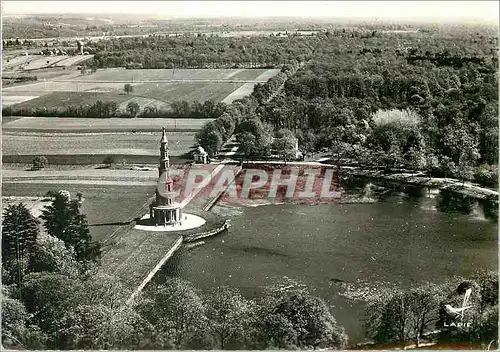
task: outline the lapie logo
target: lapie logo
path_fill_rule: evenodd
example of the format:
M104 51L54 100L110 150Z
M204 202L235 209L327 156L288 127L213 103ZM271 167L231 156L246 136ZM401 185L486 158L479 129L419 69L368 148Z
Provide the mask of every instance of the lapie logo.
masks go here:
M465 311L473 307L469 303L472 292L472 288L467 288L464 294L464 298L461 307L454 307L449 304L446 304L445 307L448 312L455 315L455 320L460 320L457 322L453 322L448 325L445 321L444 326L447 327L470 327L472 323L468 322L463 322Z

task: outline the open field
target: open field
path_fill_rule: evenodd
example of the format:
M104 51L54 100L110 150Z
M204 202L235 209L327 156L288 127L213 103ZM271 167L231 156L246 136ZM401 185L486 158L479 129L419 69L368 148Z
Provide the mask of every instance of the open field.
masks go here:
M8 106L24 102L38 98L38 96L20 95L16 95L18 96L3 96L2 99L2 105L4 106Z
M10 122L3 124L3 132L14 132L18 133L25 132L85 132L89 133L106 132L131 132L135 131L140 132L154 132L158 134L162 126L166 127L167 131L178 132L195 132L201 129L204 124L213 119L195 119L183 118L179 119L167 118L131 118L127 119L115 118L62 118L40 117L18 118L2 117Z
M61 109L71 105L75 106L84 105L89 105L94 104L97 100L106 101L115 101L119 104L130 99L130 96L122 95L114 93L83 92L79 93L75 92L56 92L40 96L32 99L28 99L15 105L15 109L34 109L38 108L57 109ZM10 100L9 96L4 96L3 99ZM14 87L18 89L22 87ZM19 99L16 95L16 99Z
M67 133L63 134L39 133L3 133L3 155L67 155L90 154L104 155L113 154L140 155L158 155L159 132L148 132L137 133L125 132L103 133ZM179 132L175 133L169 133L169 142L170 154L173 156L179 156L189 151L195 142L194 136L195 132Z
M255 84L253 83L245 83L228 95L222 100L223 103L228 104L232 103L234 100L241 99L246 96L251 94L253 91Z
M170 102L183 100L188 101L196 101L203 102L209 100L216 102L219 102L236 90L243 84L239 83L229 83L190 82L186 83L146 83L135 86L132 94L135 95L152 98L162 101L166 101Z
M61 61L62 61L67 57L63 56L37 56L35 57L30 57L30 58L27 62L22 65L23 70L34 70L49 67L56 64Z
M110 240L130 221L139 216L143 215L139 209L154 195L155 185L149 186L136 186L132 187L115 185L111 186L77 184L79 185L64 184L63 180L60 184L45 184L41 180L40 183L4 183L2 186L2 194L5 196L44 196L49 190L56 191L62 189L70 191L73 197L79 192L83 193L83 198L82 213L87 215L91 235L96 239L105 243Z
M181 80L258 80L258 77L267 72L270 77L275 75L280 71L277 69L136 69L112 68L99 70L91 75L83 76L79 78L80 80L91 81L122 81L126 82L143 81Z
M73 66L79 64L92 58L93 58L93 55L80 55L76 56L73 56L67 57L63 60L57 63L56 66L67 67Z
M264 82L278 73L278 69L185 69L173 70L167 69L149 70L145 69L133 70L119 69L104 69L88 75L79 75L76 70L66 72L58 70L54 78L50 78L50 72L44 72L43 82L39 79L36 83L27 83L4 88L2 100L6 106L11 106L15 109L30 109L38 107L55 108L63 108L69 105L79 105L92 104L98 99L105 101L115 101L121 104L131 98L123 93L124 83L131 83L134 87L131 96L137 96L157 100L141 101L141 108L154 105L160 108L169 109L168 103L180 100L204 102L208 100L230 102L236 99L241 98L251 93L255 84L259 82ZM73 57L64 59L61 63L71 60L77 60Z
M90 92L94 91L123 93L124 83L115 83L109 82L105 83L87 82L65 80L63 81L45 81L40 82L11 87L6 88L4 92L10 95L19 92L35 92L39 95L55 92Z
M22 70L27 71L36 70L53 66L68 67L75 65L87 60L91 59L94 55L76 56L53 56L31 55L27 56L23 55L3 60L3 68L5 71L18 70Z

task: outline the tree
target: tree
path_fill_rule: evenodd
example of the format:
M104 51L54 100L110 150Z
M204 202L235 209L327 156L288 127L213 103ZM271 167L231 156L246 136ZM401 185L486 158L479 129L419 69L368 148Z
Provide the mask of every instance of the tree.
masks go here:
M295 146L296 142L296 138L290 130L286 129L280 129L275 134L275 138L273 141L273 146L275 150L279 153L280 157L286 161L290 159L294 159L296 154Z
M112 164L116 162L115 157L111 155L109 155L105 157L103 161L104 164L108 165L109 169L110 168Z
M42 332L38 326L34 325L29 325L29 315L24 304L20 301L2 293L2 346L4 347L16 349L44 349L47 336Z
M25 277L24 294L22 299L28 311L32 316L31 321L37 325L45 332L50 335L54 334L62 327L61 320L68 311L73 307L77 307L82 298L82 283L79 279L56 273L40 272L42 273L31 273Z
M126 83L124 86L124 92L127 94L129 94L133 92L133 87L130 83Z
M62 240L50 235L46 235L38 239L29 260L29 272L47 272L63 274L73 277L78 276L80 269L82 269L76 259L76 255L72 247L68 248Z
M347 336L344 331L344 329L337 325L336 321L330 312L325 302L319 298L315 297L303 292L295 292L281 297L275 301L271 300L272 305L259 319L262 330L269 347L287 348L327 348L344 349L347 345Z
M239 143L239 151L243 153L244 157L244 158L248 159L250 156L255 155L256 151L256 139L254 135L252 133L248 132L243 132L239 134L238 134L236 138L238 143Z
M216 125L213 121L206 124L196 135L197 142L206 150L210 157L212 157L218 152L221 147L223 143L223 139L222 134L219 129L217 123Z
M44 221L44 227L49 234L62 240L66 245L74 248L76 255L78 261L97 261L100 257L101 251L99 243L92 240L88 227L86 216L79 213L79 204L77 200L70 200L69 197L61 192L57 192L51 205L46 206L42 211L41 217Z
M369 336L377 342L400 342L404 348L407 342L413 340L418 345L423 334L431 325L439 320L439 298L441 290L434 286L424 286L406 292L400 291L384 291L374 297L370 297L366 310L365 326Z
M28 259L29 255L33 252L39 232L39 222L30 212L24 203L10 205L3 211L2 242L2 266L16 278L19 286L21 286L22 278L25 268L24 262Z
M225 286L213 288L204 298L205 313L208 320L207 325L208 330L214 338L218 348L224 349L232 339L243 335L251 312L249 304L236 289Z
M61 327L58 331L59 339L59 343L63 349L94 349L98 350L109 349L119 349L128 348L136 338L142 322L140 316L129 307L113 309L105 305L94 302L91 304L81 304L65 313L60 323Z
M47 167L48 162L47 158L44 156L36 156L33 160L33 170L38 170L43 169L46 165Z
M126 109L129 114L133 117L134 117L139 113L140 109L140 107L138 103L134 102L129 102L127 105Z
M145 301L139 309L142 313L155 327L171 339L174 348L180 349L189 347L189 342L198 337L203 331L206 321L203 304L198 291L189 282L176 278L168 280L165 284L158 286L152 298Z
M20 344L20 339L22 339L22 335L28 316L26 309L21 301L4 296L2 299L2 339L3 343L10 340L12 345Z

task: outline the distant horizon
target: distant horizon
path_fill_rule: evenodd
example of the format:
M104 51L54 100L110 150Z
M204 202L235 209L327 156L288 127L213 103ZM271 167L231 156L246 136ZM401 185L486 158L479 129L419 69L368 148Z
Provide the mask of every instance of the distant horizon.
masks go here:
M219 1L125 1L121 2L105 1L2 1L2 11L3 17L35 16L67 16L75 15L100 17L111 16L128 16L164 19L235 19L284 18L307 20L341 19L346 20L370 20L394 22L494 22L498 23L499 15L499 1L338 1Z

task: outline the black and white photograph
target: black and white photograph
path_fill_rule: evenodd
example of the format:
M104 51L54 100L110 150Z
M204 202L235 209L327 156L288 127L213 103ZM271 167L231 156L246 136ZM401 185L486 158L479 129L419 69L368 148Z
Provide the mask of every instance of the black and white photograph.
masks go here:
M16 1L1 1L1 246L1 350L499 350L498 316L499 8L499 1Z

